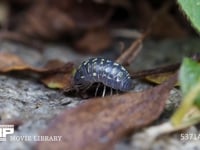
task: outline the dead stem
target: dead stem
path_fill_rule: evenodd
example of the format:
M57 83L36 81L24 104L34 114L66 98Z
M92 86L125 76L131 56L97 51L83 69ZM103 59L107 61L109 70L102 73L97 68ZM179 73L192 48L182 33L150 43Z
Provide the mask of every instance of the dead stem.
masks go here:
M142 78L146 76L159 74L162 73L170 72L174 72L178 70L180 66L180 63L175 64L162 67L160 67L152 69L142 71L134 72L131 73L131 77L135 79L138 78Z
M147 28L144 33L135 40L128 49L123 52L116 60L116 62L126 66L130 65L133 60L135 60L135 59L139 53L142 49L142 44L144 40L147 36L151 34L152 30L156 24L160 15L164 12L168 11L171 5L171 3L167 3L167 5L165 5L159 10L155 14L152 18Z

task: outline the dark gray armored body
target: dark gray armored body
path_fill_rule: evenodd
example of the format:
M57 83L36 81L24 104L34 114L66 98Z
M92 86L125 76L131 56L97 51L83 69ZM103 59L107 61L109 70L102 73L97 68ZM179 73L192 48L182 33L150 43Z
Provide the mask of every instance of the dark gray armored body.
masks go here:
M102 58L90 58L82 63L76 72L74 78L74 82L75 86L80 87L86 87L94 83L98 82L102 83L106 86L110 87L113 89L119 90L122 91L128 91L132 89L132 81L130 76L126 69L121 65L110 60Z

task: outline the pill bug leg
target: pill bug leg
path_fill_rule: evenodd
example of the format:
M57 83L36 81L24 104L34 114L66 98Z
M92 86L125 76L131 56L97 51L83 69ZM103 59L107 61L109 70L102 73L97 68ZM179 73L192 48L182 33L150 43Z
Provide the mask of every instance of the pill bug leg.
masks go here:
M112 88L110 88L110 95L112 95L112 92L113 94Z
M116 89L116 94L119 95L119 91L117 90Z
M98 83L95 91L95 98L97 96L98 90L100 86L100 83Z
M104 84L103 91L102 97L105 97L106 87Z
M81 91L84 93L93 85L89 83L89 84L84 85L83 88L85 90Z
M75 85L73 88L76 92L77 93L85 88L85 86L81 85Z

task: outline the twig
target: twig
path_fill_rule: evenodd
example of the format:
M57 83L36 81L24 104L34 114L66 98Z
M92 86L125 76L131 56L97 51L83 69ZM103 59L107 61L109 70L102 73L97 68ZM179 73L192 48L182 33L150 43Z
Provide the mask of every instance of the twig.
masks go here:
M177 71L180 67L181 63L178 63L174 64L165 66L152 69L142 71L134 72L130 73L132 78L136 79L137 78L142 78L146 76L159 74L162 73L173 72ZM190 57L190 58L196 61L200 62L200 54L198 53L194 54Z
M118 28L120 29L112 29L111 31L111 35L115 37L118 37L131 38L131 39L140 37L141 35L141 33L140 32L136 30L128 29Z
M146 76L159 74L162 73L170 72L174 72L179 69L180 65L180 63L175 64L162 67L157 67L159 68L152 69L141 71L131 73L131 77L135 79L138 78L142 78Z
M162 13L167 11L167 9L168 11L171 5L171 3L168 3L165 5L157 12L156 13L152 18L152 19L147 28L145 32L132 43L130 47L119 56L116 60L116 62L121 64L124 65L128 65L134 60L141 50L142 48L142 44L144 40L152 31L152 30L156 23L159 17Z
M141 35L138 39L134 41L130 47L120 55L121 56L117 58L116 62L124 65L129 65L135 58L141 50L142 46L142 43L144 39L149 33L149 30L148 32Z

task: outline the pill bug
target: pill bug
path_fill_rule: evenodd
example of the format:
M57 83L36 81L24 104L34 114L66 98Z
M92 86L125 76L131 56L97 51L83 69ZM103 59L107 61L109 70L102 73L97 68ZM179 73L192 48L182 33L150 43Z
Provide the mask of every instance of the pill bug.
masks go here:
M86 90L91 87L91 85L95 83L102 83L104 86L103 95L104 97L105 93L106 87L110 87L111 89L111 95L112 93L112 89L122 91L124 92L129 90L132 89L132 81L130 76L126 69L121 65L117 63L107 59L101 58L90 58L82 63L77 70L74 76L74 84L77 88ZM95 97L99 87L99 84L98 84L96 90L95 95Z

